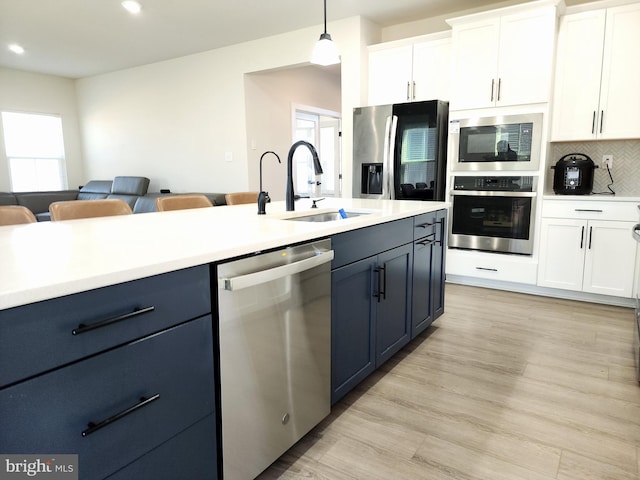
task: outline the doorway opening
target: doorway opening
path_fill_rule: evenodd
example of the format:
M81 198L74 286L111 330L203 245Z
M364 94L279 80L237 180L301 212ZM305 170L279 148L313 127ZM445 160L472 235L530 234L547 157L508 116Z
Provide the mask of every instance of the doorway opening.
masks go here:
M341 118L340 113L309 106L293 105L293 141L304 140L310 143L316 148L323 169L323 173L318 180L314 173L311 153L308 149L302 148L297 149L293 158L294 190L304 197L305 193L311 197L318 197L322 196L337 197L341 196Z

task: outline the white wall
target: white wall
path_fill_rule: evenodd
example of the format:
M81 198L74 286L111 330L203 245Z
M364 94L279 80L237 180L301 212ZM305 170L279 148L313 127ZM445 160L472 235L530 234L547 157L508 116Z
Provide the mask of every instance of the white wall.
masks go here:
M339 69L334 68L330 69L314 66L294 68L245 75L246 120L248 160L249 190L259 191L259 158L266 151L275 151L282 161L280 165L272 154L264 157L263 164L263 189L269 192L272 200L284 200L286 181L286 163L288 151L292 143L292 111L294 104L314 107L339 112L341 111L341 80Z
M0 68L0 111L10 111L61 115L62 121L68 183L69 188L76 188L86 181L81 153L81 142L79 130L78 117L74 80L55 76L37 74L5 68ZM2 138L0 134L0 191L10 191L9 169Z
M243 191L249 189L250 179L249 161L255 164L254 152L247 149L244 75L248 73L307 64L314 44L323 28L319 26L163 62L78 80L77 90L83 137L86 174L91 179L107 179L117 175L143 175L151 178L150 192L169 187L174 192L194 191L217 192ZM361 65L365 54L361 32L370 30L371 26L358 17L328 24L328 30L339 47L342 58L342 110L350 119L352 108L361 104ZM350 164L351 138L343 138L343 159ZM225 161L226 152L231 153L232 161Z

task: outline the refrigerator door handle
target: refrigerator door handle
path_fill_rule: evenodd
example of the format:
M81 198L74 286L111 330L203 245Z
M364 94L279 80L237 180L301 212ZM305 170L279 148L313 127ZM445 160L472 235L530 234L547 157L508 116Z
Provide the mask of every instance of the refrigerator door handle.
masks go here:
M388 149L386 150L387 154L387 169L388 173L387 178L387 183L388 193L385 198L396 199L395 188L395 155L395 151L397 130L398 116L393 114L390 118L391 120L391 124L389 134Z

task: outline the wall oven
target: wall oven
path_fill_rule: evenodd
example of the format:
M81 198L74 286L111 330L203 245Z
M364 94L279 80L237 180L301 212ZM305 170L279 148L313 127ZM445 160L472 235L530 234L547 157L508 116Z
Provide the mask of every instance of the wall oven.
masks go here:
M452 167L453 171L511 171L538 170L540 158L542 131L542 113L527 114L472 118L457 121L450 124L450 131L453 137Z
M455 176L453 180L453 188L451 192L452 212L449 230L449 247L454 248L526 255L532 255L537 189L537 177L529 176Z

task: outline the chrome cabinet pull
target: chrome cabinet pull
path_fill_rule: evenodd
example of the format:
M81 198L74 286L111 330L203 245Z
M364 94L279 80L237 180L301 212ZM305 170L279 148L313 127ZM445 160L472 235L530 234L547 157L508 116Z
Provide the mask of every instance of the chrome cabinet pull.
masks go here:
M416 98L416 84L414 80L413 82L412 97L414 101Z
M410 99L410 82L407 82L407 93L406 98L407 96L407 101L411 100Z
M143 308L137 309L132 312L112 318L90 324L87 325L82 323L72 330L72 335L76 335L107 326L113 324L144 314L151 312L155 310L155 306L151 306Z
M97 423L91 422L88 423L88 428L80 434L85 437L105 427L110 424L115 422L143 407L160 398L160 394L156 394L148 398L142 396L139 402L132 406L108 418Z

